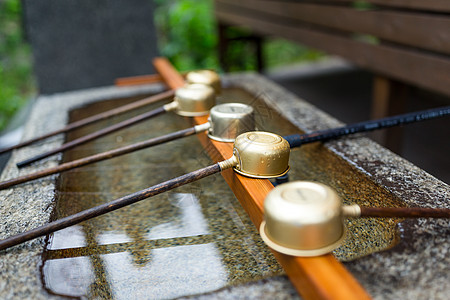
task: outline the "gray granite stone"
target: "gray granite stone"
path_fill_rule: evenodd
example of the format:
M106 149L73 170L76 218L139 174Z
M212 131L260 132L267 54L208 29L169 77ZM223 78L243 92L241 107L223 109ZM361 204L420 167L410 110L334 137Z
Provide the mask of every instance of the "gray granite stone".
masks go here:
M450 291L448 266L449 220L418 220L401 222L398 229L402 239L391 249L374 253L346 262L346 266L370 294L376 299L446 299ZM450 187L396 155L368 139L360 135L326 143L325 147L357 171L359 175L407 205L434 207L449 207ZM0 238L6 237L46 223L49 219L54 205L55 176L0 192ZM239 86L261 99L276 109L300 129L306 132L343 125L339 121L320 111L308 103L255 74L237 74L224 77L225 86ZM39 271L44 243L44 239L40 238L0 253L0 298L11 299L18 298L48 299L53 297L43 289ZM56 114L55 111L63 112L86 103L158 90L161 87L148 86L125 89L111 88L94 89L39 98L25 130L24 140L64 125L67 121L67 113ZM298 297L285 276L277 276L227 288L207 294L189 297L199 299L216 298L220 299L233 298L289 299ZM14 152L2 175L2 180L18 176L19 172L14 164L24 158L63 143L63 136L57 136L49 143L30 147ZM20 174L58 164L60 157L54 156L46 160L44 165L34 166L20 172Z
M55 182L56 176L51 176L33 182L29 184L20 185L12 189L0 191L0 238L4 238L39 226L48 222L55 203ZM100 88L75 92L71 92L50 96L39 97L26 125L23 140L31 138L62 127L68 122L68 111L85 104L105 99L105 97L113 99L160 91L162 86L156 85L133 88L118 88L114 87ZM43 289L39 271L44 244L44 238L39 238L0 253L0 299L47 299L52 297ZM49 158L43 163L20 170L15 166L16 163L28 157L56 147L62 144L64 140L63 135L59 135L42 144L38 144L14 151L0 178L4 180L50 167L58 165L62 155L55 155Z

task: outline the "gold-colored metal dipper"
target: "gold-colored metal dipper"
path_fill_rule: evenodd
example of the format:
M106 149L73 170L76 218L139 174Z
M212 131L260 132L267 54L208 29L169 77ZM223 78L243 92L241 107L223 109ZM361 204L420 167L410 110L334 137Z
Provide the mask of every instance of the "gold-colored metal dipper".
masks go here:
M186 74L186 82L191 84L196 83L207 85L212 87L217 95L221 94L222 87L221 84L220 76L214 71L210 70L195 70L197 71L192 71Z
M319 183L304 181L297 181L279 185L272 190L267 196L264 203L265 220L261 223L260 232L262 238L267 245L277 251L286 254L294 256L317 256L330 252L339 246L345 236L345 227L342 221L343 218L340 199L336 193L331 188Z
M288 142L281 136L271 133L259 131L254 131L252 132L247 132L237 137L234 144L234 148L233 152L239 162L235 169L235 171L247 177L260 178L272 178L281 176L285 174L289 171L289 163L290 147Z
M278 252L293 256L316 256L328 253L340 246L345 237L346 228L343 220L347 217L377 217L418 218L422 217L443 218L450 218L450 209L412 208L382 208L362 207L355 205L343 206L340 198L333 189L321 183L306 181L296 181L279 185L268 194L264 202L265 220L261 223L260 230L261 237L267 245Z
M198 116L208 115L210 110L215 104L215 94L214 89L210 86L202 84L194 83L196 84L188 84L185 86L176 90L175 93L174 101L164 106L166 111L173 111L177 114L183 116L193 117Z
M215 105L210 111L210 115L207 121L210 123L210 127L208 131L208 135L211 139L223 142L234 142L237 136L246 132L255 130L255 122L254 111L252 107L248 105L239 103L224 103L226 104Z

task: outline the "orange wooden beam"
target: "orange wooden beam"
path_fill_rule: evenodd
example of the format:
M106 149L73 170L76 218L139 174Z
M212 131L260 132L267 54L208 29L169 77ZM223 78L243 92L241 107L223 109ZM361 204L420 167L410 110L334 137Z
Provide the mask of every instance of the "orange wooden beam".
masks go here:
M149 75L145 75L129 77L117 78L115 81L115 85L118 86L126 86L137 85L148 84L159 83L163 82L163 81L162 77L158 74L151 74Z
M363 288L341 263L331 254L309 258L289 256L273 251L275 256L284 269L300 295L306 299L367 299L371 298ZM263 205L265 197L273 187L269 180L248 178L238 174L229 168L221 173L239 201L249 215L253 223L258 229L264 217ZM205 133L197 134L204 148L215 162L230 158L233 152L233 143L224 143L209 139ZM182 77L165 58L155 58L153 63L158 73L162 76L169 87L173 89L183 86L184 82ZM193 118L194 124L201 124L206 122L207 116Z
M147 74L149 75L144 75L127 77L117 78L114 83L117 86L126 86L141 85L146 84L163 83L164 81L161 75L157 74ZM182 77L186 76L187 72L181 74L184 76Z

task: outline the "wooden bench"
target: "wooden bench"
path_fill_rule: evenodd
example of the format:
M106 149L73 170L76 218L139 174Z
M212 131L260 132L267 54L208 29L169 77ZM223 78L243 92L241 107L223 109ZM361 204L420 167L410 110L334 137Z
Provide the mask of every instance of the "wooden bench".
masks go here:
M220 41L219 46L220 61L226 71L228 62L225 54L230 40L227 36L227 31L232 25L251 30L251 41L256 42L256 49L260 56L262 39L257 37L274 36L301 43L333 55L339 56L358 66L374 73L372 110L371 117L376 118L403 112L410 88L414 86L450 97L450 0L373 0L359 1L337 0L274 1L270 0L215 0L215 13L218 21ZM396 128L387 135L379 135L376 140L395 151L400 152L399 144L400 128ZM263 69L261 56L258 68Z

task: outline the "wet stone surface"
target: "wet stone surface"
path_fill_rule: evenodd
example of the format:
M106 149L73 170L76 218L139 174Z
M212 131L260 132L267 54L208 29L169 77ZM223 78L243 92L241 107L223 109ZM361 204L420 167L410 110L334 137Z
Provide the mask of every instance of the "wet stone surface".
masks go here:
M94 219L52 235L44 255L42 274L46 288L49 292L61 295L94 297L98 296L122 298L129 294L136 298L150 293L157 298L169 298L209 292L229 286L281 274L282 270L259 237L257 232L224 181L220 176L213 176ZM63 217L186 173L211 163L194 136L64 173L58 179L58 198L55 219ZM376 195L376 199L383 199L391 205L399 205L388 193L366 181L357 173L323 147L305 147L295 152L291 173L292 177L331 183L337 170L348 175L332 185L343 191L346 184L360 180L359 194L347 190L346 199L361 201L369 195ZM64 162L185 128L188 124L187 120L174 114L167 114L122 131L118 134L108 136L65 153ZM348 240L335 253L341 260L347 260L389 247L395 236L395 220L387 222L382 220L353 220L349 224ZM238 89L224 90L221 101L236 101L250 103L256 108L258 128L273 131L282 134L295 133L296 129L261 101ZM139 113L138 111L68 134L68 138L73 139ZM71 113L73 122L110 106L110 101L101 105L97 103ZM73 278L77 278L76 289L72 283ZM115 101L116 106L123 101Z
M70 296L93 298L152 298L186 297L192 299L243 297L269 299L291 299L299 297L281 269L259 237L256 230L220 175L214 175L200 181L55 233L45 242L42 238L0 253L1 274L0 296L4 298L21 297L46 298ZM1 233L4 237L47 222L51 216L57 218L91 207L210 164L195 136L81 168L1 192ZM343 245L334 252L374 298L443 298L449 292L447 251L449 236L449 221L410 220L397 224L401 220L371 219L347 220L349 233ZM360 136L327 143L306 145L292 151L290 180L313 180L325 183L336 189L346 203L379 206L447 206L448 186L367 139ZM257 113L258 129L274 132L283 135L338 126L339 122L262 78L251 74L227 76L227 88L220 102L245 102L253 105ZM170 113L67 152L63 159L70 160L188 127L189 121ZM72 121L127 100L101 102L117 97L117 88L79 92L40 99L30 122L38 123L39 128L27 133L32 136L49 130L36 120L52 117L52 104L64 101L65 111L71 111ZM12 163L61 143L64 139L58 136L51 144L31 147L14 153L2 179L14 177L18 174ZM123 97L153 90L149 88L119 90ZM21 172L57 164L61 155ZM94 125L68 135L72 139L94 130ZM100 126L112 124L137 112L104 122ZM81 103L93 103L85 109L72 110ZM67 114L57 121L54 126L67 122ZM279 114L289 119L294 125L287 123Z

